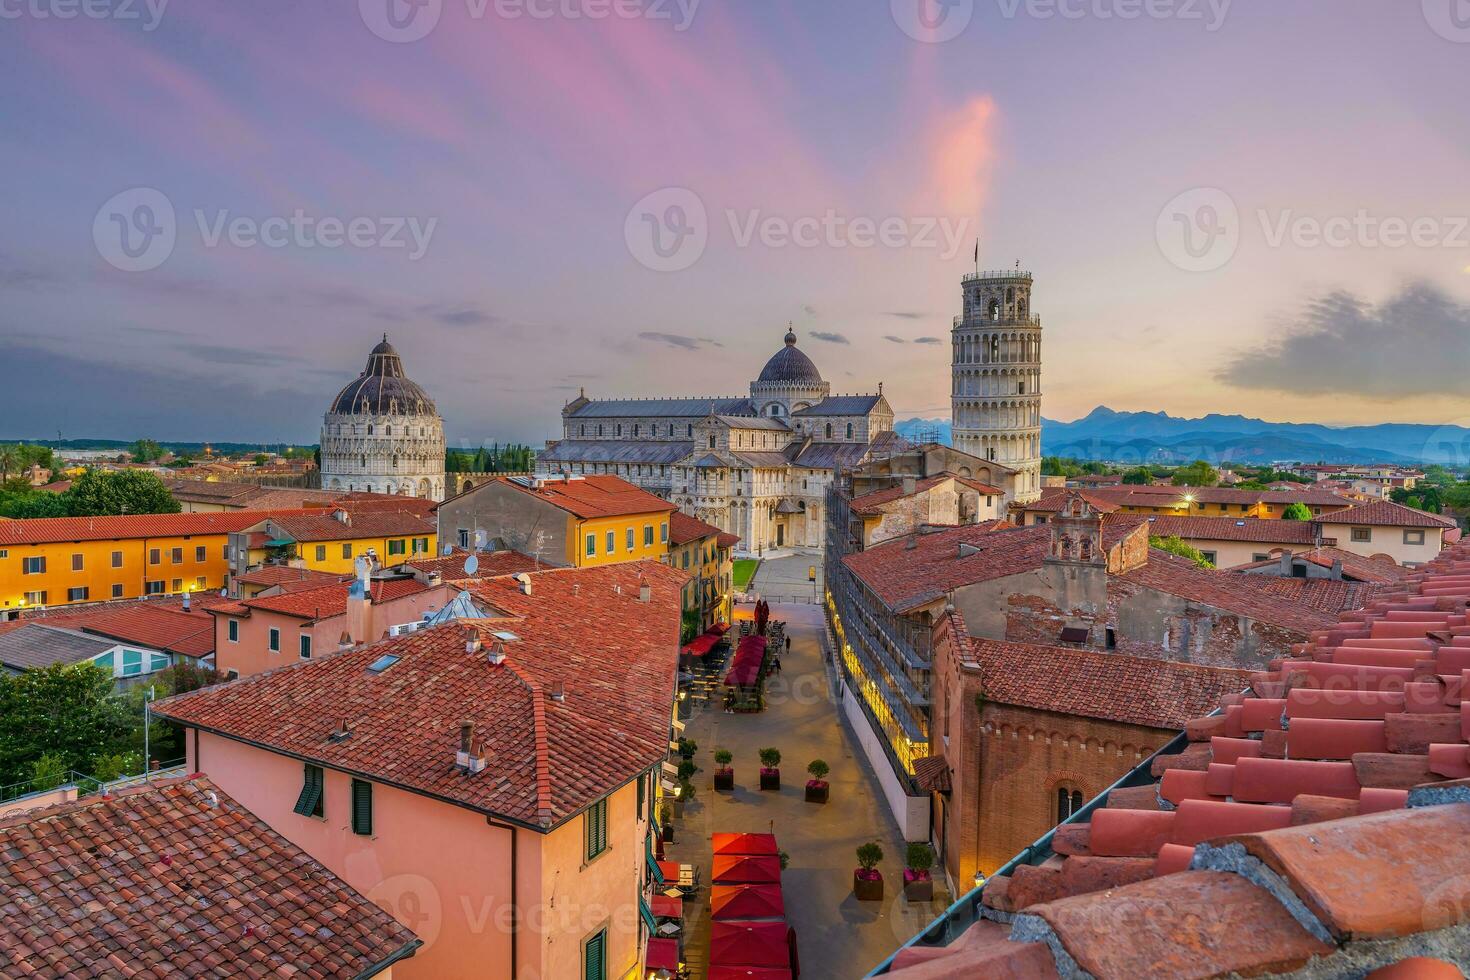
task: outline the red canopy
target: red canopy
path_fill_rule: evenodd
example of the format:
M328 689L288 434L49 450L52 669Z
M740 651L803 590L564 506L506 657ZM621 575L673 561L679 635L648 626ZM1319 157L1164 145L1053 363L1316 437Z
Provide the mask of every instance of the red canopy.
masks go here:
M646 968L652 970L661 970L677 971L679 961L679 951L677 941L673 939L649 938L645 959Z
M681 899L662 895L655 895L651 897L650 908L653 915L658 918L682 918L683 903Z
M713 885L712 890L712 919L717 920L784 919L784 902L780 885L774 884L747 884L743 885Z
M759 966L789 968L790 954L787 939L787 925L783 922L760 922L750 923L712 922L709 961L711 965L734 966Z
M725 680L725 684L744 687L753 685L758 677L760 668L764 660L766 641L765 636L748 636L740 641L738 645Z
M721 622L713 625L706 631L709 635L722 636L730 629L730 624Z
M718 641L718 637L706 633L697 637L683 648L683 653L690 656L701 657L707 654Z
M792 975L789 969L775 967L712 965L707 975L708 980L790 980Z
M779 883L781 872L779 858L772 856L716 855L713 860L712 884L752 884Z
M714 854L775 855L779 853L774 835L767 833L714 833L712 839Z

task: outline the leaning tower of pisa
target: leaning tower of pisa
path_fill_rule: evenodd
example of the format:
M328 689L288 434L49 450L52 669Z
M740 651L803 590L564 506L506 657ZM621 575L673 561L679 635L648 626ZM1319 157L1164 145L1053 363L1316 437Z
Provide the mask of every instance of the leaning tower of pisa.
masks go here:
M955 317L952 332L952 420L954 448L999 463L1016 471L1016 500L1029 503L1040 496L1041 440L1041 320L1031 313L1032 273L1020 271L985 271L963 276L962 314Z

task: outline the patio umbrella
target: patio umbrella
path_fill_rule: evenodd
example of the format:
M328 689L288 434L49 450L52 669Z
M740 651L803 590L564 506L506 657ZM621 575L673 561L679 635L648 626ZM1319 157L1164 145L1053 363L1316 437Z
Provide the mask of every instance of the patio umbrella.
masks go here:
M645 967L650 970L655 970L659 969L673 971L677 969L679 961L679 951L677 941L672 939L653 938L648 940L647 949L645 955Z
M784 902L780 885L772 884L750 884L746 885L716 885L712 887L712 919L717 920L782 919L784 915Z
M775 836L769 833L715 833L712 838L713 854L768 855L775 855L779 854Z
M713 922L711 926L711 935L709 961L711 965L732 966L757 966L790 968L790 956L787 941L787 925L783 922L765 922L747 923Z
M712 965L708 973L708 980L791 980L792 974L788 969L776 967Z
M780 858L772 856L716 855L713 860L713 874L711 879L713 884L763 884L780 882Z

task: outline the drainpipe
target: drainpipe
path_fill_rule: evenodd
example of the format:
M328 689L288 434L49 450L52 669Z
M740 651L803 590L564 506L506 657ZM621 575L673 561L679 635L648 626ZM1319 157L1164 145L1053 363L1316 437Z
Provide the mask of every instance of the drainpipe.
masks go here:
M517 944L519 925L518 900L518 828L512 825L502 824L487 815L486 822L490 827L509 830L511 834L511 888L510 892L511 910L510 957L511 961L510 978L517 978L518 963Z

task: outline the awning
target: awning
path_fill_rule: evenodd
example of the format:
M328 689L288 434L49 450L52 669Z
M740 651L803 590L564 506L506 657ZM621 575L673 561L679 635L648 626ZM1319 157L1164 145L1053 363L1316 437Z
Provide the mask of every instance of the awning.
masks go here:
M774 884L748 884L744 885L713 885L711 895L712 919L717 920L750 920L761 919L784 920L784 901L781 886Z
M264 544L268 547L285 547L296 543L293 539L285 539L273 538L265 541Z
M712 922L709 959L710 965L740 966L758 966L790 968L790 952L787 940L787 925L783 922L753 923Z
M673 939L650 938L648 942L645 957L645 967L650 970L665 970L674 971L678 970L679 956L678 942Z
M781 872L779 858L772 856L716 855L713 860L712 884L727 884L779 883Z
M767 833L716 833L712 836L713 854L766 855L775 855L779 853L774 835Z
M669 918L682 919L683 909L683 903L681 899L660 895L654 895L651 900L651 909L655 918Z
M697 637L684 647L682 652L686 655L694 657L703 657L714 647L719 640L719 636L706 633Z

